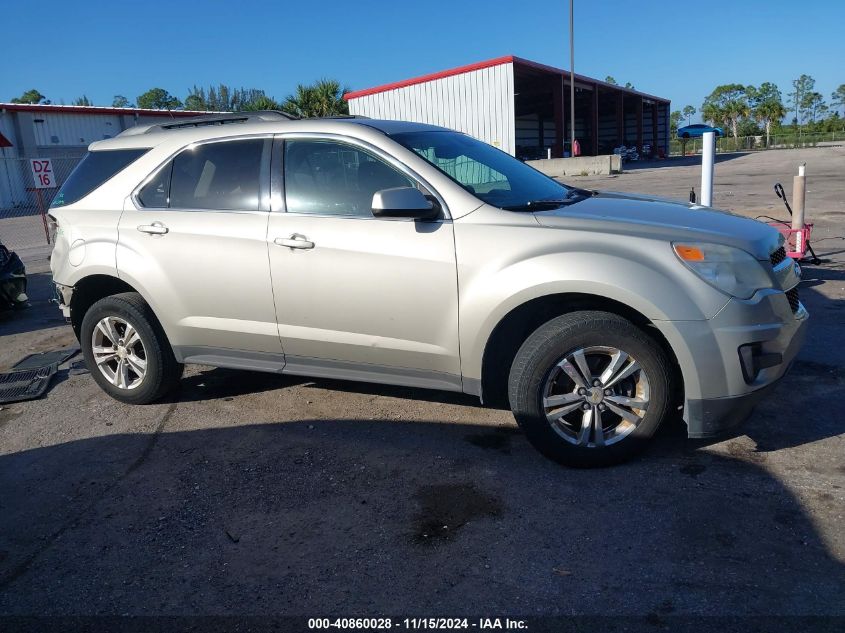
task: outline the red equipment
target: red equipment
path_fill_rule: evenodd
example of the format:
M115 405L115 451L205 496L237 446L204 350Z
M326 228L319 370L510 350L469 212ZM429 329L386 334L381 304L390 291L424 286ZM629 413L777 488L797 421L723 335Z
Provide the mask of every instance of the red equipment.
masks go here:
M788 256L799 261L806 257L808 251L811 255L810 262L816 266L822 262L815 253L810 243L810 238L813 226L813 223L805 223L800 229L792 229L791 222L774 220L768 223L779 231L784 237L786 241L785 246ZM783 188L780 183L775 183L774 189L778 197L781 198L790 216L792 216L792 210L788 202Z

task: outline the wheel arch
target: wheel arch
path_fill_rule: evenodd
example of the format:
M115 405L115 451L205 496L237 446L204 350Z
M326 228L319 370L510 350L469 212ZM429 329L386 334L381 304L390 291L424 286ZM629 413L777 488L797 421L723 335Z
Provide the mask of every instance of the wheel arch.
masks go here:
M106 297L127 292L142 294L134 287L125 281L115 276L106 274L92 274L78 280L75 284L70 303L70 317L71 325L77 338L80 338L82 322L86 313L94 303Z
M598 295L574 292L547 294L531 299L513 308L499 320L486 341L481 362L480 396L485 404L496 407L508 408L507 395L507 383L511 365L522 343L541 325L560 315L581 310L598 310L613 313L630 321L658 343L666 354L678 379L676 383L678 393L672 396L683 402L683 377L676 354L660 330L642 313L619 301Z

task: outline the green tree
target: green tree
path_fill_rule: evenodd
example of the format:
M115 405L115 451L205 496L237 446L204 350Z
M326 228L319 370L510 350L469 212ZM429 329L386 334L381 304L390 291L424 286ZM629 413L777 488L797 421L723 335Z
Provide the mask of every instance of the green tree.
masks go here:
M628 89L635 90L636 90L635 86L631 83L627 81L624 87Z
M122 95L115 95L113 99L112 107L121 108L130 108L135 106L130 103L126 97Z
M176 97L171 95L165 90L161 88L153 88L137 97L137 103L139 108L146 109L164 109L168 110L182 108L182 102Z
M608 75L605 79L604 82L613 85L618 85L618 83L615 79L614 77Z
M84 96L79 97L72 102L72 105L77 106L93 106L93 103L88 99L86 95L82 95Z
M703 118L715 125L722 125L729 128L736 141L738 137L738 124L741 119L748 116L749 110L746 88L740 84L726 84L718 86L706 97L701 109Z
M792 81L794 91L788 94L792 101L792 109L795 114L795 118L796 126L800 126L802 120L802 116L805 112L804 106L807 94L813 91L815 81L810 75L802 74L800 77Z
M203 111L209 110L208 103L205 91L203 88L199 88L195 85L189 92L185 99L184 104L186 110Z
M191 110L235 112L240 111L253 111L279 108L279 104L262 90L252 88L246 89L242 88L236 89L224 84L220 84L216 86L210 86L207 90L201 87L194 86L185 99L185 108Z
M683 115L687 120L687 125L690 125L691 121L691 117L698 111L692 105L688 105L683 108Z
M843 108L843 115L845 115L845 84L841 84L831 95L831 102L835 112L837 112L839 108Z
M682 117L682 111L674 111L670 113L670 137L674 137L677 136L677 130L679 126L679 123Z
M28 104L32 104L49 103L44 95L35 89L31 89L24 92L21 97L11 99L11 103Z
M806 92L801 103L801 109L809 118L811 123L815 124L817 116L824 113L828 109L824 102L823 95L816 91Z
M337 80L322 79L309 86L298 85L295 94L288 96L281 109L303 118L322 117L344 114L348 114L348 104L343 98L345 90Z
M765 82L758 89L751 85L747 89L751 115L755 121L764 125L766 140L766 147L770 145L771 130L773 123L781 121L786 114L786 109L783 103L781 92L775 83Z
M244 103L241 110L248 111L275 110L280 110L281 106L273 99L263 94Z

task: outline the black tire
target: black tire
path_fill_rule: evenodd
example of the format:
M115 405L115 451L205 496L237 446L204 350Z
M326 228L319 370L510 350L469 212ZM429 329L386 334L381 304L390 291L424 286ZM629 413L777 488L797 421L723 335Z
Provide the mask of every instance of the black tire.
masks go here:
M532 445L549 458L567 466L582 467L606 466L627 460L644 448L668 413L672 388L671 366L661 346L633 323L613 313L594 311L580 311L563 315L546 323L529 336L517 352L510 371L508 387L512 412ZM649 390L648 405L643 416L634 429L608 445L589 445L591 437L596 438L595 430L587 431L587 445L577 445L563 436L568 432L559 432L560 427L547 420L543 404L543 393L546 383L563 359L576 350L597 347L611 347L625 352L638 362L647 379ZM604 425L604 412L598 415ZM582 414L577 408L571 415Z
M147 404L159 400L177 385L183 370L183 365L177 362L163 329L149 306L138 293L123 293L103 298L92 305L85 314L81 326L80 343L86 365L97 384L109 395L116 400L129 404ZM94 359L92 336L98 323L106 317L115 317L131 324L139 334L146 361L146 371L139 383L131 389L118 388L101 372Z

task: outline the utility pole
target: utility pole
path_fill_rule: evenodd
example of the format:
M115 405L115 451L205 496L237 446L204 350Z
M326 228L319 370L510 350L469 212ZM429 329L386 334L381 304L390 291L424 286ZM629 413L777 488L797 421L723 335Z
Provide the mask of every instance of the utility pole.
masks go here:
M570 0L570 10L569 14L570 22L570 133L570 156L574 156L575 136L574 122L575 106L574 49L574 0Z

